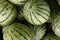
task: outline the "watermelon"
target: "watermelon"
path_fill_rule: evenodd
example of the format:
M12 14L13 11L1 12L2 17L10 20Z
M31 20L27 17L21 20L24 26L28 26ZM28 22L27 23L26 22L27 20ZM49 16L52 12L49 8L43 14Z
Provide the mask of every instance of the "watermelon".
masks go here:
M9 24L16 18L17 12L15 6L5 0L3 1L4 0L0 0L0 24L1 26L5 26Z
M7 0L16 5L20 5L20 6L25 4L27 1L28 0Z
M56 17L52 17L52 28L54 33L59 37L60 37L60 11L59 13L54 16Z
M20 23L14 23L10 25L4 27L2 31L3 31L3 39L6 40L33 40L33 34L29 28L27 26Z
M40 26L34 25L29 25L29 27L31 30L32 32L33 30L34 36L34 40L41 40L45 34L46 32L46 25L45 24L43 25L38 25Z
M46 0L32 0L28 1L25 5L23 9L23 13L26 20L30 23L34 25L39 25L43 24L49 19L50 15L50 9L48 5L45 1Z
M55 34L51 32L52 33L47 33L43 39L44 40L60 40L60 38L55 35Z

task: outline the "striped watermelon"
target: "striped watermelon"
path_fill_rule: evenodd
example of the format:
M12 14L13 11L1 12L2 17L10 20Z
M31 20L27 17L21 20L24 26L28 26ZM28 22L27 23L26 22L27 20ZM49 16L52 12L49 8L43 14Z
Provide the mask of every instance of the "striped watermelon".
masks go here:
M60 0L57 0L57 1L60 6Z
M25 21L25 18L23 16L23 7L17 7L18 13L17 18L21 21Z
M34 25L40 25L44 23L49 19L50 15L50 10L48 4L44 1L46 0L32 0L28 1L25 5L23 9L23 13L26 20L30 23Z
M44 40L60 40L59 36L58 38L54 33L47 33L43 39Z
M16 11L15 6L9 3L5 0L6 1L0 0L0 24L1 26L5 26L9 24L15 19L17 11L16 13Z
M14 23L10 25L3 28L3 36L4 40L33 40L33 35L30 29L26 26L20 23Z
M34 40L41 40L44 35L45 35L46 31L46 25L38 25L40 26L33 25L29 25L29 28L33 31L34 35Z
M19 5L20 5L20 6L25 4L27 1L28 0L7 0L14 4Z
M59 37L60 37L60 12L58 15L57 13L55 17L52 17L52 28L55 34Z

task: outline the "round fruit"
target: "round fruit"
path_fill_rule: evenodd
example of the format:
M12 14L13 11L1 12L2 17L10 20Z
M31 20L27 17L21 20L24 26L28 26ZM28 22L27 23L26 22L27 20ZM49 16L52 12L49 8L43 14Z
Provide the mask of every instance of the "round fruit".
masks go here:
M48 4L43 0L31 0L29 1L25 4L25 5L23 9L23 13L26 20L30 23L34 25L40 25L44 23L49 19L50 15L50 10Z
M46 32L46 25L38 25L40 26L29 25L29 28L33 31L34 35L34 39L37 40L41 40L45 34Z
M55 35L52 33L47 33L43 39L44 40L60 40L60 38Z
M7 26L3 28L3 36L4 40L33 40L33 35L30 29L26 26L20 23L14 23L12 24Z
M1 0L0 3L0 24L1 26L5 26L9 24L15 19L16 15L17 11L16 13L16 9L15 6L11 4L5 0L6 1Z

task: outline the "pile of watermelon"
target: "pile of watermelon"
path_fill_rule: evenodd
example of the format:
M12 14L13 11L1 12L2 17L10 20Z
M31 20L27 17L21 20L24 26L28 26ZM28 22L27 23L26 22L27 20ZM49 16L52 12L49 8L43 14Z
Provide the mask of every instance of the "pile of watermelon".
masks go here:
M0 34L1 36L0 37L1 39L0 40L60 40L60 0L0 0L0 30L1 28L0 32L1 30Z

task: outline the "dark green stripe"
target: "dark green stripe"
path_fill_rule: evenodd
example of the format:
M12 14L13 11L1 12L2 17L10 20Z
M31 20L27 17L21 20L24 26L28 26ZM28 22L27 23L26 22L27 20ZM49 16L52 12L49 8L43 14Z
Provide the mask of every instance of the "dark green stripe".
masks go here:
M42 23L36 16L32 10L33 13L32 13L38 22Z
M59 24L58 20L57 22L52 24L52 26L55 26L58 22Z
M58 23L57 25L53 27L54 29L53 30L55 31L55 28L60 24Z
M6 39L7 37L6 33L3 33L3 35L5 35Z
M45 30L41 31L37 31L41 33L38 34L42 34L43 37L45 33Z
M4 3L5 2L7 1L1 1L0 4Z
M16 38L20 38L18 37L17 36L17 35L12 33L14 33L14 31L10 30L10 31ZM14 30L14 29L13 28L13 30Z
M38 29L38 33L40 30L41 32L45 30L45 27L43 27L39 30Z
M37 26L38 27L34 26L34 31L36 32L39 27Z
M48 16L49 18L49 15L47 13L43 12L39 9L37 7L36 11L38 11Z
M35 36L38 28L38 27L34 26L37 28L34 28L34 34Z
M28 1L20 1L20 3L24 3L23 4L27 2Z
M6 19L0 22L1 23L7 20L13 12L14 8L14 6L11 11L11 12Z
M59 24L59 20L55 21L57 22L54 21L54 24L52 21L52 25L55 26L58 22Z
M33 3L40 3L41 2L45 4L46 3L45 0L44 1L38 0L33 0L35 1L31 0Z
M11 30L10 31L12 34L13 35L17 38L20 40L19 37L21 35L19 35L15 33ZM16 30L14 29L13 29L14 31ZM15 34L13 34L13 33L14 33ZM18 36L17 37L17 35L18 35Z
M36 33L42 34L42 37L44 35L45 31L44 30L42 31L36 31L38 32ZM41 33L39 33L39 32L40 32Z
M14 28L14 30L20 34L20 35L24 37L25 40L27 40L27 39L24 35Z
M21 28L18 26L19 27L15 26L16 28L20 30L20 29L24 31L26 33L27 33L30 38L33 36L30 30L27 26L22 26ZM25 30L26 28L26 32ZM24 28L25 28L25 29L24 30ZM31 38L31 40L32 40L32 39Z
M56 36L57 37L54 36L56 40L59 40L60 38Z
M50 35L51 40L54 39L55 39L54 35Z
M51 38L48 38L48 40L51 40Z
M35 11L37 15L38 15L45 19L46 21L47 19L39 13ZM42 13L42 12L41 11L41 13Z
M28 34L28 32L26 32L24 29L16 27L17 29L21 30L24 32L31 38L31 36ZM28 30L27 31L28 31ZM29 33L30 33L30 32Z
M31 11L30 13L30 18L33 24L35 24L31 14Z
M12 40L13 40L13 38L11 34L10 34L8 30L7 32L8 36L9 34Z
M55 19L52 23L54 25L60 21ZM56 20L56 21L55 22L55 20Z
M51 12L46 9L39 7L36 8L39 9L44 10L49 13ZM50 16L48 14L45 15Z
M53 34L49 36L51 36L51 37L57 40L59 40L58 37Z
M37 7L35 6L44 6L44 7L49 5L45 4L37 3L33 6Z
M22 7L17 10L21 13L24 12L22 10L23 8Z
M7 3L2 10L0 12L1 15L1 12L5 11L4 10L8 5Z
M45 20L48 20L42 15L41 14L41 13L43 14L47 14L45 13L44 13L41 11L37 9L37 11L36 15L37 13L39 15L40 14ZM40 13L39 14L38 12L42 12ZM49 17L49 16L48 15L48 17Z
M23 12L21 7L19 10L18 8L18 14L19 12L18 17L23 18L23 14L22 16Z

